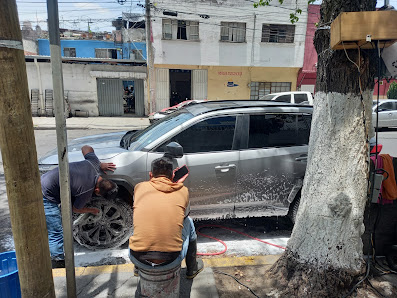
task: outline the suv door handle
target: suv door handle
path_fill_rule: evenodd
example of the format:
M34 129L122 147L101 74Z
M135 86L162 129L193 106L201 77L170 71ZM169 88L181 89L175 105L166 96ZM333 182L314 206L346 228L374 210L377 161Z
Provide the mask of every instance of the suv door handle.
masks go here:
M218 170L224 173L229 171L229 169L234 168L236 168L236 165L234 164L228 164L230 165L221 166L217 166L216 165L215 170Z
M307 161L307 157L309 157L307 155L304 155L300 156L294 159L297 161Z

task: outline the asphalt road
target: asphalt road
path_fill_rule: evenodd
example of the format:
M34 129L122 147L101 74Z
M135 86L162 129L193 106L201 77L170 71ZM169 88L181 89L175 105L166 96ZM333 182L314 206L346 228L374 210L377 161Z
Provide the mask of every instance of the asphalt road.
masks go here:
M378 143L383 145L383 147L381 153L388 154L392 156L397 157L397 128L390 128L388 129L383 129L380 133L379 131L378 139Z
M220 239L225 241L228 247L227 254L238 256L249 256L256 255L277 254L283 252L280 249L249 238L231 231L230 229L245 233L253 237L281 246L285 246L290 235L292 227L287 218L277 218L267 218L222 220L214 222L199 222L195 223L196 227L203 233ZM98 251L91 251L75 244L75 256L76 266L100 265L109 264L119 264L129 262L127 246L125 245L119 249L113 249ZM6 251L14 249L11 229L2 162L0 158L0 243L0 252ZM36 146L38 157L42 156L56 146L56 135L54 130L35 130ZM392 130L390 129L379 132L379 143L383 144L383 148L382 153L387 153L393 156L397 156L397 129ZM220 251L224 249L223 245L212 240L199 235L198 242L198 251L205 253L212 253ZM68 139L109 132L114 132L110 130L68 130ZM230 230L215 228L199 228L205 224L212 224L221 225Z

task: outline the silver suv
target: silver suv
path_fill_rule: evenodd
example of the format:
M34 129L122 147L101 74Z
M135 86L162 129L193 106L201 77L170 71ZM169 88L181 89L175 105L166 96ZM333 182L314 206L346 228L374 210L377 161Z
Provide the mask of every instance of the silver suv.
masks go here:
M271 216L282 216L289 215L293 221L299 204L300 193L306 166L312 111L312 107L277 102L261 101L211 101L190 106L171 114L143 130L99 135L75 139L69 146L69 162L82 160L81 146L87 144L92 146L101 161L116 163L117 171L107 176L119 185L119 197L114 202L99 198L92 201L92 205L102 209L101 218L87 214L75 222L74 237L81 244L90 248L107 248L119 246L125 242L132 233L132 210L134 186L138 183L149 179L148 173L153 160L162 156L166 145L171 142L176 142L183 147L184 155L173 162L180 166L186 164L190 172L185 184L189 189L191 205L191 217L198 219ZM58 165L56 150L39 161L39 168L42 173ZM108 224L103 225L104 219Z

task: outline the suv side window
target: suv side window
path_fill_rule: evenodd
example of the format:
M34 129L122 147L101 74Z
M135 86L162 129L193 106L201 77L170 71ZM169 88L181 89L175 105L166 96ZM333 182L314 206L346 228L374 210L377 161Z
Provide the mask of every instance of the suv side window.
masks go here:
M292 103L291 102L291 96L290 94L288 95L282 95L276 98L275 101L282 102Z
M310 129L311 116L307 115L287 114L265 114L263 115L250 115L249 137L248 146L250 148L257 148L280 147L295 146L308 144Z
M307 95L305 94L294 94L294 99L295 103L301 103L305 101L308 101Z
M166 144L172 141L178 142L184 148L184 153L194 153L218 151L232 150L236 121L236 116L222 116L224 117L209 118L193 125L172 138L172 139L166 142ZM164 145L157 149L157 151L164 152Z

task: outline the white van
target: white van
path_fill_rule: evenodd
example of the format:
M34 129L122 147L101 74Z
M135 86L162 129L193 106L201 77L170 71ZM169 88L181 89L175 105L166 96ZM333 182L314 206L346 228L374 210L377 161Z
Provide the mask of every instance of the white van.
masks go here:
M300 104L306 104L313 105L313 97L311 93L306 91L293 91L289 92L286 92L274 93L266 95L263 97L259 99L262 100L272 100L282 102L286 102Z

